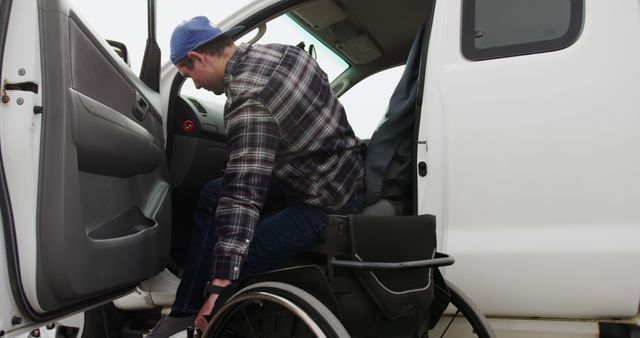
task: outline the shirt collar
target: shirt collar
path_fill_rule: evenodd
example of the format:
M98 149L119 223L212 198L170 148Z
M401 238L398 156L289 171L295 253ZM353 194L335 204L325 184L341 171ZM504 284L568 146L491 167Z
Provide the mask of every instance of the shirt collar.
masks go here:
M231 81L233 78L233 72L236 65L240 60L243 54L245 53L249 46L243 43L237 46L236 50L227 63L224 74L224 91L227 97L229 97L229 88Z

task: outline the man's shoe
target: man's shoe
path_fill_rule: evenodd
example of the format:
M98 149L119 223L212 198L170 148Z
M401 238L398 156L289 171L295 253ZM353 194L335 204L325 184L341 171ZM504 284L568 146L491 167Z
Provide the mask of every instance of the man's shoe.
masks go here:
M185 317L179 317L163 316L149 334L143 337L150 338L166 338L171 336L177 333L185 330L189 327L195 327L194 320L195 322L196 315Z

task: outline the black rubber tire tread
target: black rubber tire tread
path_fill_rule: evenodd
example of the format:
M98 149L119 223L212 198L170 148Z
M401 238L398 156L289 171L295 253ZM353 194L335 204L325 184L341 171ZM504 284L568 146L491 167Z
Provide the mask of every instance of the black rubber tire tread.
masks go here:
M320 319L323 323L316 323L323 331L327 338L350 338L349 334L342 324L332 312L322 303L306 291L285 283L275 282L261 282L246 287L234 294L227 302L231 301L236 297L243 294L257 292L262 292L282 297L292 302L312 317ZM210 326L214 323L209 323ZM206 333L211 330L208 329Z
M451 300L450 301L462 314L472 327L479 338L495 338L496 336L491 327L487 319L477 306L473 303L469 297L451 282L447 281L445 282L450 291Z

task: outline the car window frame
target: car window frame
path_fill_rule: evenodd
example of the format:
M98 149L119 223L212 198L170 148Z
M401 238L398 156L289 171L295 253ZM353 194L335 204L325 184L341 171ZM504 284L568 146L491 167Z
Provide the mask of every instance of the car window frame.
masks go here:
M578 38L582 29L584 18L584 0L570 0L570 22L566 33L559 38L548 40L531 42L479 49L475 47L476 32L475 28L476 22L476 8L477 0L463 0L462 9L461 48L463 56L472 61L477 61L533 54L543 53L560 50L571 46Z

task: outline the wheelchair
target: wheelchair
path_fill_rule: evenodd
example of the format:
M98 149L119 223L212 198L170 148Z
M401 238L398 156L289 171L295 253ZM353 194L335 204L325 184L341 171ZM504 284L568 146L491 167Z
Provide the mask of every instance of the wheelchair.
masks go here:
M454 264L454 258L436 252L435 217L431 215L411 216L379 216L380 212L365 212L361 215L329 216L326 228L325 242L318 244L278 269L249 277L228 288L221 294L212 319L202 337L278 337L449 337L495 337L487 319L462 291L442 277L437 268Z

